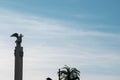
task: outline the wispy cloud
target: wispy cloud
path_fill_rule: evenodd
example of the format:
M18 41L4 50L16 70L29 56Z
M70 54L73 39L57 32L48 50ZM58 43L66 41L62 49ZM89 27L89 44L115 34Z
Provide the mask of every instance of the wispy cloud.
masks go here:
M81 75L81 79L84 80L89 80L87 79L92 80L119 80L120 78L119 76L109 76L103 75L105 76L100 76L94 75L96 76L88 75ZM98 79L98 77L99 77L99 78Z
M61 34L63 36L68 35L66 36L70 35L77 36L75 35L90 36L116 36L117 34L108 33L96 31L87 31L83 29L72 28L68 27L68 24L67 26L68 23L65 25L65 23L60 23L58 19L58 22L57 20L41 17L39 17L28 15L29 16L25 15L21 15L20 13L16 13L9 11L1 9L0 17L1 19L0 24L1 22L1 30L3 29L7 29L5 28L13 30L15 29L16 30L18 29L22 31L23 30L28 30L28 32L31 31L36 32L40 32L45 34L49 34L56 35ZM82 27L82 25L78 25L81 27ZM88 27L90 26L89 24ZM21 27L22 26L24 27Z

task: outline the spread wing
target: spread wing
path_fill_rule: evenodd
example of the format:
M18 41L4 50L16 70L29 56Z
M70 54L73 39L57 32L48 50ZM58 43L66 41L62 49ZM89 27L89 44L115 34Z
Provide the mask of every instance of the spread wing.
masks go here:
M11 37L15 37L18 38L18 33L15 33L11 35Z

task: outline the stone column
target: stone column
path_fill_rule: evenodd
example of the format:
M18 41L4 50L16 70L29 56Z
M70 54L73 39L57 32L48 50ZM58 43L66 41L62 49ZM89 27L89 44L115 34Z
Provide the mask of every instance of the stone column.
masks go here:
M15 47L15 53L14 51L15 61L15 71L14 80L22 80L23 68L23 47Z

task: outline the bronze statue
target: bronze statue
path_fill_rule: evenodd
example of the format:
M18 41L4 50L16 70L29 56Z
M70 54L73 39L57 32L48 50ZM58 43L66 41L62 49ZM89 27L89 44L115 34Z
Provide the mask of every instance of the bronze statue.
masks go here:
M18 35L18 33L15 33L10 36L12 37L16 37L18 39L14 42L16 43L16 47L20 46L18 47L22 46L21 45L23 35L22 34Z

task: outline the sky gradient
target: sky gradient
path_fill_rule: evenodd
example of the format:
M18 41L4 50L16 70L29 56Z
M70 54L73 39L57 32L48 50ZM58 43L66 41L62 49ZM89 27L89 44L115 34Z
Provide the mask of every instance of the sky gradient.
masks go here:
M64 0L8 0L0 0L0 79L7 80L14 80L14 52L15 42L14 44L15 39L10 37L10 35L16 32L24 34L22 46L24 47L24 63L23 80L44 80L48 77L50 77L54 80L58 79L57 73L58 69L66 65L76 68L81 71L81 80L120 80L120 42L120 0Z

